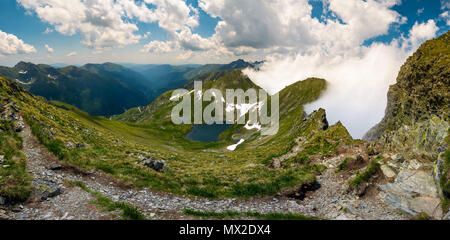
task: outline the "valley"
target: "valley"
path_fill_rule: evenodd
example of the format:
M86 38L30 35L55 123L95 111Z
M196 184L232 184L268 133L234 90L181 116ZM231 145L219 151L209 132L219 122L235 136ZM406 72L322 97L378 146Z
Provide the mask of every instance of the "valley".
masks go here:
M329 85L325 79L308 78L288 86L279 93L280 124L278 134L263 137L258 129L249 129L242 125L233 125L226 128L201 130L202 126L174 125L170 117L171 110L178 103L170 100L173 91L161 85L156 89L162 93L152 99L155 90L136 92L148 83L141 73L111 64L56 69L48 66L20 63L12 69L1 69L0 76L1 119L0 166L0 218L11 219L197 219L201 218L260 219L411 219L416 218L449 219L450 149L449 122L450 32L427 42L402 66L397 82L389 91L386 117L367 134L365 140L353 139L341 122L329 125L324 108L307 115L303 106L319 99ZM238 61L225 65L184 66L186 71L166 70L184 74L176 83L192 91L194 81L202 81L204 89L260 89L241 70L248 67L257 68L259 64ZM89 82L71 101L64 90L81 79ZM96 94L93 89L98 87L116 99L123 100L122 95L137 97L132 101L100 104L110 98ZM101 107L115 105L114 110L103 112ZM27 76L34 71L39 72L34 79ZM226 147L240 143L232 152ZM39 93L38 88L55 91ZM103 84L108 85L113 90L105 90ZM50 85L62 88L46 88ZM58 81L50 76L58 76Z

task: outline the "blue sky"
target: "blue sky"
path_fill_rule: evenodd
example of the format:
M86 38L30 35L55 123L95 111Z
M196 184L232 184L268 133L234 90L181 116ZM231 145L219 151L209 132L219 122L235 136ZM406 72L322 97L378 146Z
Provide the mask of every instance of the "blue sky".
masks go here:
M219 46L211 45L212 39L216 31L216 27L219 21L232 22L233 14L227 15L226 11L222 10L224 16L212 16L214 11L200 6L198 0L188 0L184 2L185 6L191 6L190 16L197 15L198 26L187 27L189 32L188 41L194 41L192 36L196 34L201 37L204 45L210 44L210 47L194 47L190 43L188 48L183 48L183 41L175 42L170 36L181 31L184 26L168 30L160 25L160 20L150 22L142 21L136 18L129 18L123 21L135 24L138 29L131 34L142 37L137 41L130 41L123 45L94 46L82 43L83 33L76 29L72 35L54 29L58 24L52 23L44 17L37 14L37 7L32 7L33 2L43 4L47 1L35 0L2 0L0 10L0 31L14 35L25 44L35 47L35 52L27 53L1 53L0 64L10 66L21 60L46 63L62 62L67 63L99 62L108 61L119 62L154 63L173 63L177 64L186 63L224 62L239 58L252 59L256 60L265 58L267 53L271 54L278 43L270 43L268 47L254 47L245 41L253 36L244 32L242 34L246 39L226 42L226 37L218 36L214 41L225 39ZM408 20L403 23L391 23L387 32L364 40L363 45L368 46L375 42L389 43L394 39L407 34L416 22L421 23L433 19L438 29L436 36L449 30L445 17L439 16L447 11L446 2L439 0L404 0L389 8ZM317 0L311 0L307 3L312 6L311 17L318 19L323 23L328 19L334 19L344 24L342 20L331 11L323 13L324 2ZM173 52L160 51L161 47L157 48L153 47L150 52L142 52L144 46L153 41L165 43L171 42L170 48L175 48ZM145 5L150 9L155 9L160 6L156 3ZM225 52L211 54L211 51L223 47ZM76 52L75 58L66 56L71 52ZM53 49L52 53L47 52L45 44ZM136 0L136 5L142 4L142 0ZM51 33L43 33L48 29L52 29ZM259 12L248 12L250 16ZM253 7L246 3L245 8ZM233 5L234 10L240 6ZM256 34L254 38L262 38ZM267 16L261 15L262 19ZM259 41L257 46L262 45ZM293 46L288 46L291 50ZM233 1L229 1L231 5Z

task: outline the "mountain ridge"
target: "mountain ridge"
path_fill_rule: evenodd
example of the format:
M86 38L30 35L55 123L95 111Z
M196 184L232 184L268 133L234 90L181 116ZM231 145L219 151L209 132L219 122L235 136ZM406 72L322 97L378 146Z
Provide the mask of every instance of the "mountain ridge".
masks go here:
M73 66L68 66L58 69L54 68L49 65L41 64L36 65L31 63L20 62L12 68L4 67L0 68L0 74L4 75L13 79L23 87L32 93L45 97L50 100L56 100L68 103L76 106L94 115L111 115L120 113L129 108L147 103L149 100L143 93L131 87L125 82L119 81L115 79L104 77L87 70Z

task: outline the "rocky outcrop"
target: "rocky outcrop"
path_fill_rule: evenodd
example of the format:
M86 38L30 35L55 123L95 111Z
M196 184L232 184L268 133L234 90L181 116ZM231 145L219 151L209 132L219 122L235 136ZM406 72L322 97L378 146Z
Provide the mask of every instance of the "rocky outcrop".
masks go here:
M158 160L151 158L146 158L142 160L142 165L152 169L156 171L161 171L165 169L166 161L162 160Z
M435 219L445 218L442 210L441 203L445 197L442 190L445 183L449 180L443 157L444 153L449 149L448 136L450 125L450 31L438 38L424 43L407 61L402 67L399 73L396 84L390 87L388 94L388 103L385 116L382 121L368 132L364 138L368 140L377 140L383 147L385 152L399 152L403 154L401 161L396 157L391 156L385 159L381 169L385 177L392 182L383 185L379 185L380 195L388 205L409 214L414 215L425 213Z
M404 151L411 155L415 155L428 157L430 159L436 159L440 153L445 152L448 147L446 139L450 125L449 121L445 121L439 117L435 116L427 120L419 122L411 126L405 125L397 130L381 136L379 140L386 149L393 151Z
M414 216L424 212L435 219L440 219L444 216L440 204L442 203L432 176L429 172L422 170L414 170L408 169L400 172L394 182L378 186L381 190L381 195L385 202L395 208L403 211Z
M375 140L392 131L395 131L405 126L412 126L416 123L429 120L436 116L440 117L445 122L449 122L450 92L450 31L434 40L426 41L407 61L402 67L399 73L396 84L390 87L388 94L388 103L385 116L382 121L368 132L364 138L368 140Z

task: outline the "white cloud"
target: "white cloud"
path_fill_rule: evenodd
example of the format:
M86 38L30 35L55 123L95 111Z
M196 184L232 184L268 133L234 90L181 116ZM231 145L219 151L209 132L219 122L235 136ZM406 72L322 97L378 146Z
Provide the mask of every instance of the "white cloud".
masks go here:
M179 55L177 57L178 60L186 60L192 57L193 53L192 51L186 51L186 52Z
M185 2L181 0L145 0L146 4L147 3L153 4L157 6L155 13L157 17L159 26L163 29L167 31L172 32L180 30L185 26L192 28L196 28L199 24L198 19L198 13L188 6L187 6Z
M171 52L176 47L175 44L176 43L170 42L157 41L153 41L147 44L146 44L142 50L143 52L160 54L165 53Z
M192 30L199 25L199 16L198 9L189 6L182 0L145 0L141 1L129 0L69 0L65 1L47 0L17 0L26 10L35 12L41 20L52 25L55 30L60 33L66 35L73 35L80 32L81 38L81 42L85 45L98 51L104 49L116 47L121 47L132 44L136 44L140 40L149 36L148 32L142 36L137 34L138 29L137 25L130 20L136 20L145 23L150 23L157 22L160 28L166 31L171 41L181 41L176 45L186 49L195 48L199 48L198 44L205 40L195 34L192 34ZM44 33L49 33L53 29L47 29Z
M53 53L54 51L54 49L50 47L46 44L45 43L45 47L48 53Z
M289 51L293 48L297 51L310 52L317 51L318 48L325 48L329 51L340 52L345 52L352 48L361 44L366 40L380 35L387 34L390 26L395 23L402 23L406 20L390 8L400 2L396 0L382 0L378 1L372 0L363 1L359 0L332 0L326 1L324 12L337 16L341 20L329 18L324 23L311 16L312 7L307 0L284 0L262 1L218 0L199 0L199 6L213 17L220 17L221 21L216 27L215 41L223 44L229 49L244 47L269 50L274 49L281 50L285 49Z
M46 30L42 33L47 34L52 33L54 30L50 28L46 28Z
M32 53L36 52L36 49L31 45L25 43L15 35L6 33L0 30L0 55L24 54Z
M96 49L100 49L127 45L139 42L140 36L133 33L138 30L137 26L124 20L124 8L120 3L126 0L116 2L112 0L91 0L87 1L73 0L60 1L50 0L17 0L24 8L30 11L34 11L41 20L50 24L54 27L57 32L66 35L73 35L78 32L81 34L81 42L87 46Z
M67 54L67 57L72 57L77 55L77 52L69 52L71 53Z
M207 52L214 55L244 55L255 52L261 49L266 53L275 52L310 52L325 49L336 52L348 52L355 46L362 44L366 39L388 33L389 26L394 23L403 23L406 19L389 8L397 4L399 0L370 0L366 1L356 0L333 0L327 1L325 13L332 13L341 19L328 19L324 23L311 16L312 7L307 0L242 1L238 0L199 0L199 7L213 17L218 17L222 20L217 24L214 35L208 38L204 38L192 32L193 27L198 26L198 10L181 3L177 0L170 1L164 0L147 0L144 2L154 4L158 6L154 11L159 20L159 26L166 30L170 39L164 45L158 41L147 44L143 51L166 52L171 45L170 51L180 51ZM168 9L173 9L174 15L163 14ZM164 51L156 50L160 48Z
M420 44L426 40L433 38L436 34L436 33L439 29L436 25L434 20L429 20L428 22L419 24L420 23L416 22L410 31L410 36L409 41L410 45L414 48L417 48Z
M440 13L440 18L441 18L446 22L447 26L450 26L450 11L447 11L443 12L441 15Z
M187 51L183 54L188 54L192 51L203 51L208 50L216 46L212 39L206 39L191 31L199 25L199 10L191 6L187 6L186 3L180 0L145 0L145 2L157 6L154 12L158 20L158 25L167 33L169 40L165 42L153 41L146 45L143 50L145 52L151 52L166 53L176 51Z
M417 15L421 15L424 11L424 8L421 8L417 10Z

